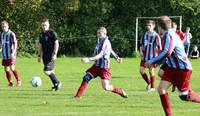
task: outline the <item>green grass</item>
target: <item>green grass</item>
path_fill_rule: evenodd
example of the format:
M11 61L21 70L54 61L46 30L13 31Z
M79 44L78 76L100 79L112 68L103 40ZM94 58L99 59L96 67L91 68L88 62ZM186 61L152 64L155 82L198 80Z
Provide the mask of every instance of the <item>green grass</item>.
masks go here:
M84 93L82 99L78 100L72 99L76 92L81 82L86 69L90 67L93 63L87 64L83 64L80 62L80 58L59 58L56 63L55 70L57 76L62 82L62 86L61 90L57 92L46 91L51 87L51 83L49 78L42 73L43 65L38 63L35 58L27 59L29 58L18 58L16 66L19 72L22 79L23 83L22 87L18 88L17 87L9 88L7 86L7 81L2 67L0 70L1 77L0 80L0 116L148 116L164 116L164 115L158 94L156 92L148 94L145 90L146 85L144 81L141 77L139 73L139 59L128 58L124 60L124 64L119 64L112 60L111 63L111 69L112 77L111 84L124 89L128 93L129 97L128 99L124 99L117 95L109 92L104 91L101 86L101 82L99 78L91 81L88 87ZM199 104L182 102L178 96L178 92L170 93L171 100L173 113L174 116L199 116L200 113ZM199 88L200 80L200 60L192 60L193 68L193 74L191 79L191 83L194 90L200 92L200 86ZM37 88L32 87L29 82L33 75L41 76L43 82L41 87ZM158 84L160 79L157 76L156 83L156 87Z

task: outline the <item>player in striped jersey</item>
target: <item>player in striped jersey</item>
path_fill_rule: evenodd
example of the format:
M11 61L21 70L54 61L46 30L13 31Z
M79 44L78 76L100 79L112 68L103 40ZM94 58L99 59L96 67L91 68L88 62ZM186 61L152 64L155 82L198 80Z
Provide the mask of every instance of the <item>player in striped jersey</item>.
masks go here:
M177 24L174 22L172 22L172 30L179 36L183 43L184 43L184 42L186 38L184 35L184 34L181 30L177 29ZM158 72L158 75L162 78L164 74L164 72L167 67L167 63L165 61L161 66ZM175 86L172 87L172 92L176 91L175 90Z
M151 59L155 57L156 55L157 57L157 53L160 49L161 51L161 41L159 36L154 30L155 26L155 22L152 20L148 20L147 23L147 31L144 36L141 40L140 51L141 56L140 69L140 73L145 81L146 81L147 85L147 90L148 92L155 91L154 83L155 79L154 69L156 66L157 65L153 64L146 68L149 68L150 80L150 82L147 75L145 72L146 65L145 64L146 61Z
M112 49L111 44L109 40L107 35L107 31L105 27L100 27L97 31L98 40L94 52L94 57L87 58L87 57L82 59L82 62L87 63L91 61L93 61L95 62L93 66L86 71L86 75L83 78L82 84L81 85L78 90L76 95L75 98L80 98L82 94L86 88L90 80L98 76L101 78L102 86L104 90L113 92L125 98L127 98L127 94L125 93L123 89L120 89L109 84L111 78L110 69L110 54L113 54L117 62L122 63L122 59L117 56Z
M192 67L190 63L184 50L184 48L183 43L179 37L171 28L171 20L168 16L163 16L158 19L159 31L164 35L163 38L163 42L162 44L163 48L161 52L157 57L153 58L146 62L146 65L149 66L154 63L158 63L164 59L166 59L167 65L168 65L162 78L161 79L158 89L158 94L159 92L161 102L166 115L167 116L172 116L172 114L170 100L167 90L171 85L175 85L179 91L179 96L181 100L186 101L190 101L198 103L200 103L200 96L194 92L191 88L190 83L190 79L192 72Z
M11 77L10 68L13 73L15 77L17 82L16 86L21 86L21 81L17 71L15 67L16 60L17 48L17 41L15 33L13 32L9 29L9 25L7 21L5 21L5 20L1 22L1 26L3 31L1 34L1 40L2 56L2 64L4 67L4 68L8 82L8 86L11 87L15 86L13 84L13 82Z

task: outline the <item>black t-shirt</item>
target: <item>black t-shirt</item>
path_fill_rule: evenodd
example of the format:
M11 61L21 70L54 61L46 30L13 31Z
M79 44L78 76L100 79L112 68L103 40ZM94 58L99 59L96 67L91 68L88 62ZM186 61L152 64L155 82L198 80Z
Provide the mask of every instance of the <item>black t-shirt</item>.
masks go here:
M192 51L191 55L193 56L197 56L198 55L198 51Z
M41 32L40 34L39 41L42 46L43 54L43 59L51 60L52 54L54 50L55 41L59 39L58 38L57 35L55 31L51 29L47 30L49 31Z

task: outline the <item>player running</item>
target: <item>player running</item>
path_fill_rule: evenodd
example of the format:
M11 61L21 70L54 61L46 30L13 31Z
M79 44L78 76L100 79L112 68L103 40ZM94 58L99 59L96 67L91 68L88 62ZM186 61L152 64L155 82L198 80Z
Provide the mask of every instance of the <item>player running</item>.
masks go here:
M117 62L122 63L122 59L117 56L112 49L111 44L109 40L107 35L107 31L105 27L100 27L97 31L98 40L97 43L96 47L94 51L94 57L87 58L82 58L82 62L85 63L87 63L91 61L94 61L95 63L93 66L86 71L86 75L83 78L83 79L82 83L77 92L75 96L75 98L80 98L82 95L87 86L90 81L98 76L101 78L102 86L104 90L113 92L125 98L127 98L128 97L124 90L113 86L109 83L111 78L110 69L110 54L115 54L114 56Z
M191 88L190 83L190 79L192 72L192 67L190 63L184 50L184 48L183 43L179 37L171 28L171 20L168 16L163 16L158 19L159 31L164 35L163 37L163 41L162 46L164 46L164 47L160 54L156 57L146 62L146 65L149 66L154 63L158 63L164 59L168 59L166 60L167 66L167 68L164 73L163 77L161 79L158 89L158 94L159 92L161 102L166 115L167 116L172 116L170 98L168 94L167 90L171 85L175 85L179 91L179 96L181 100L186 101L190 101L200 103L200 96L194 92Z
M16 81L16 86L21 86L21 81L18 73L15 67L17 51L17 41L15 33L10 30L9 27L9 23L5 20L1 22L1 26L3 31L1 34L1 40L2 56L2 64L4 67L4 68L8 82L8 86L11 87L15 86L14 85L11 77L10 69L12 71L15 77L17 82Z
M183 43L184 43L184 42L186 38L187 37L185 37L183 32L177 28L177 24L174 22L172 22L172 30L179 36ZM167 69L167 65L166 61L164 61L160 68L158 72L158 76L160 76L162 78L164 74L165 69ZM172 86L172 92L176 91L175 90L175 86Z
M145 64L146 61L151 59L157 56L157 52L161 50L161 41L159 36L154 30L155 26L155 22L152 20L148 20L146 24L147 28L147 31L142 39L141 38L140 45L141 43L140 48L141 61L140 64L140 73L147 84L147 88L146 88L148 92L155 91L154 83L155 79L154 69L156 66L156 64L152 64L148 67ZM145 67L146 68L149 68L150 80L149 79L145 71Z
M51 29L50 28L49 20L47 19L43 19L41 25L43 30L44 31L40 33L39 40L38 58L38 62L40 62L42 57L44 68L44 73L48 76L49 76L53 84L52 90L56 90L55 91L59 90L61 86L61 82L56 78L54 70L54 65L55 61L57 58L57 54L59 46L58 39L57 35L55 31Z

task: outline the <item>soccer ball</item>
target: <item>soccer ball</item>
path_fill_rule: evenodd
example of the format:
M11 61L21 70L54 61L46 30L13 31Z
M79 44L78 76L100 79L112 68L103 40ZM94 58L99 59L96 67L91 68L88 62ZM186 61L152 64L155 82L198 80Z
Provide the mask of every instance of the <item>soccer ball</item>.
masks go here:
M32 77L31 81L31 85L34 87L38 87L41 86L42 82L41 78L37 76L33 76L35 77Z

